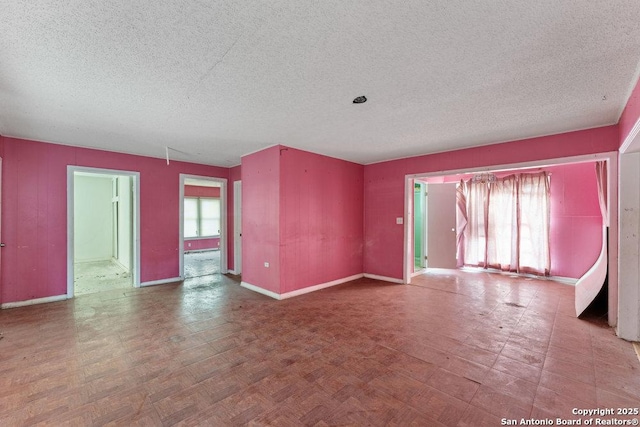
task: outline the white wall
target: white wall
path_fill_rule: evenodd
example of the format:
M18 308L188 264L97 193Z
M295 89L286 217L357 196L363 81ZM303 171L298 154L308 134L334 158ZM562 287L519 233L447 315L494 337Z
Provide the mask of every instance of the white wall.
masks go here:
M126 176L120 176L117 178L118 198L118 252L117 261L127 270L131 270L132 240L132 193L131 189L132 181L130 177Z
M112 178L94 177L75 174L74 179L74 262L81 262L103 260L110 260L113 253L112 196Z
M619 253L618 302L619 306L618 313L618 335L622 338L632 341L640 341L640 205L640 152L621 154L619 168L620 177L619 182L619 213L620 217L619 228Z

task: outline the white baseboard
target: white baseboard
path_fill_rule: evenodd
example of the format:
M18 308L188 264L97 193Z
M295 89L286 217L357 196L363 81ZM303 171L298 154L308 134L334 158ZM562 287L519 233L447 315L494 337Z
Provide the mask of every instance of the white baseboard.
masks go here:
M170 283L180 282L184 280L184 278L182 277L175 277L173 278L163 279L152 281L144 282L140 283L140 287L143 287L152 286Z
M390 282L393 283L404 284L404 280L395 278L384 276L383 276L372 274L365 273L363 276L366 278Z
M94 263L95 262L105 262L114 260L114 258L113 257L109 257L107 258L94 258L79 260L74 260L74 264Z
M68 298L66 294L62 295L40 298L21 301L4 303L0 305L0 308L5 309L15 308L25 306L40 304L55 302L60 301L67 300Z
M196 253L212 251L218 251L221 249L217 247L216 248L212 248L196 249L190 249L184 250L184 252L185 254L190 253Z
M279 300L281 299L279 294L259 287L246 282L242 281L241 286L245 288L253 291L270 297Z
M234 270L228 270L227 273L233 275L237 275L240 273L238 273Z
M410 274L412 278L423 274L426 272L426 269L423 268L423 269L416 271Z
M124 265L117 259L116 258L112 258L112 263L116 264L118 266L127 272L130 272L130 268L128 268Z
M547 279L559 282L563 284L565 284L573 286L577 283L578 279L568 277L556 276L551 276Z
M464 271L475 272L485 272L504 275L526 277L535 279L540 280L549 280L572 286L573 286L577 283L578 279L574 278L559 276L542 276L531 274L522 273L518 273L510 271L503 271L498 269L477 267L463 267L460 269Z
M281 300L320 290L326 288L334 286L358 279L363 277L363 274L358 274L320 284L307 287L281 294L276 293L245 282L241 282L241 286L251 290L262 294L278 300Z
M364 277L362 273L343 278L320 284L311 286L296 290L285 293L280 295L280 299L284 299L293 297L326 288L334 286L351 281Z

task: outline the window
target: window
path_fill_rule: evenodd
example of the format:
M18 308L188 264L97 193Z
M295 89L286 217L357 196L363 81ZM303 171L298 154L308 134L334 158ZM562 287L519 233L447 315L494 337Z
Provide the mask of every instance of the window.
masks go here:
M464 265L496 268L507 271L548 275L550 271L549 228L550 192L549 174L541 173L512 175L491 181L465 182L460 183L462 201L458 201L457 214L463 216L459 222L461 226L458 252L462 254Z
M211 237L220 235L220 199L216 198L202 198L184 197L184 238Z

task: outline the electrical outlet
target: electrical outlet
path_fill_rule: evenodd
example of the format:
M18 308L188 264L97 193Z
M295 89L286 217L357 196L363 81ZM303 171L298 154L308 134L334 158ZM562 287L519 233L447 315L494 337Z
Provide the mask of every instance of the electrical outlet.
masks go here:
M396 220L396 224L403 224L403 218L401 217L397 217Z
M268 268L270 266L269 262L264 262L264 267Z

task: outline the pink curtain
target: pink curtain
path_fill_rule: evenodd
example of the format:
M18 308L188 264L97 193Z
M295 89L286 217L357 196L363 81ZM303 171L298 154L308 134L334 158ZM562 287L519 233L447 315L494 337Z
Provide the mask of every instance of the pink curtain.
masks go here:
M456 221L457 225L456 229L457 239L457 253L456 258L458 267L463 266L464 254L464 232L468 223L466 204L466 187L467 185L462 179L456 188Z
M468 181L465 186L460 185L466 197L467 224L463 232L462 246L463 265L489 267L509 271L546 275L550 273L549 222L550 214L550 192L549 177L547 173L511 175L489 183Z
M467 190L466 201L467 221L467 225L464 231L464 264L474 266L486 266L486 246L487 212L488 190L487 184L482 182L473 182L469 181L466 186Z
M607 196L607 165L606 161L599 161L595 163L599 200L602 217L604 226L609 226L609 216Z
M519 240L518 255L519 261L518 272L549 275L550 271L549 227L550 217L550 186L548 176L545 172L535 174L520 174L518 211L519 221Z
M507 271L516 269L518 264L518 183L516 175L511 175L491 183L489 191L487 247L487 266Z

